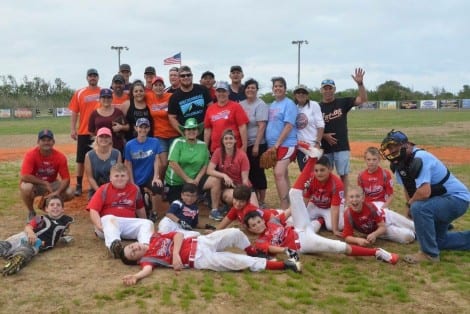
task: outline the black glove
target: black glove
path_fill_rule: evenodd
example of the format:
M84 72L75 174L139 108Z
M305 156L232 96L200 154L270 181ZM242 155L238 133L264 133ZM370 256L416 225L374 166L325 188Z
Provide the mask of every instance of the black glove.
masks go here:
M296 262L300 259L298 254L297 251L293 250L289 248L286 248L285 252L286 254L289 258L290 259L294 259Z
M163 186L159 186L155 183L153 183L152 186L151 190L153 195L159 194L160 196L163 192Z
M181 221L179 222L181 226L184 230L191 230L193 229L190 224L183 220L179 220Z

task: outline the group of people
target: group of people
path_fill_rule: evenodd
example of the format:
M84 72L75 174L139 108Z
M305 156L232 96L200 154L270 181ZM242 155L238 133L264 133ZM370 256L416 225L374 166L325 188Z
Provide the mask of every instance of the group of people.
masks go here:
M406 262L439 261L440 250L451 249L470 250L470 231L448 232L449 224L467 211L470 200L469 190L433 155L415 147L401 131L390 131L379 148L369 147L364 154L366 169L359 174L356 186L349 188L350 154L346 115L353 107L367 101L367 95L363 81L365 72L358 67L352 77L358 86L358 96L353 98L335 98L335 81L328 79L321 81L322 102L318 103L309 99L307 86L301 84L294 89L294 100L288 99L285 79L279 76L272 79L275 101L268 106L257 96L258 82L252 78L242 84L243 72L240 66L230 67L231 83L216 80L211 71L202 73L200 84L193 83L193 74L188 66L169 69L170 86L166 87L164 81L151 66L145 69L144 80L130 83L131 67L124 63L108 88L98 88L98 73L94 68L87 71L88 86L77 91L71 101L71 137L77 140L77 187L72 191L66 157L54 148L54 133L47 128L38 133L38 145L25 156L21 171L21 196L29 212L25 232L0 242L0 255L10 257L2 273L9 275L21 269L37 252L51 248L61 238L65 238L71 218L63 213L63 202L83 193L83 173L90 185L87 208L96 235L103 239L112 256L128 264L139 263L142 268L138 273L123 277L123 283L130 285L151 274L153 268L163 266L179 270L185 267L222 271L248 268L253 271L281 269L302 270L298 253L330 252L358 256L372 256L394 265L400 257L381 248L372 248L378 238L411 244L417 237L421 251L404 257ZM390 209L393 193L392 174L379 166L382 156L389 160L398 182L405 186L409 217L405 217ZM268 209L265 202L267 186L265 171L260 165L260 156L266 153L274 154L276 160L273 172L280 208ZM216 226L199 224L198 203L200 199L209 201L209 218L221 222ZM157 199L169 201L170 207L155 229ZM301 172L291 188L288 167L296 158ZM242 230L227 227L237 219L244 231L257 237L252 245ZM47 215L35 216L34 199L43 195L46 202L36 202ZM327 239L317 234L322 227L342 240ZM242 249L246 254L223 252L230 245ZM53 226L62 226L59 233L45 222L52 219L59 222ZM285 262L272 259L277 253L286 253ZM137 240L125 247L121 239ZM147 197L153 207L146 209ZM195 229L206 229L203 236Z

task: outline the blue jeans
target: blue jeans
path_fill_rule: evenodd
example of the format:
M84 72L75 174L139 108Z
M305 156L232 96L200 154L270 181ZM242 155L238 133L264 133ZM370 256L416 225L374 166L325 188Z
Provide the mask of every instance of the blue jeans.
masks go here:
M453 196L447 195L431 197L428 200L416 201L411 205L411 211L415 227L416 234L422 251L432 257L438 257L441 250L470 250L470 231L456 232L448 232L448 226L452 221L465 214L469 206L469 202Z

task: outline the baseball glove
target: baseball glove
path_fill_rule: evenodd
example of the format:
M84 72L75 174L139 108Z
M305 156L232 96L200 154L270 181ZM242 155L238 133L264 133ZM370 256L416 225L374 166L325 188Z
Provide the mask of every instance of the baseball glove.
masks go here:
M277 154L276 150L272 148L273 149L269 149L263 153L260 157L260 167L264 169L274 168L277 162Z
M44 210L45 208L47 198L44 196L43 195L36 197L34 200L35 204L35 208L37 209Z

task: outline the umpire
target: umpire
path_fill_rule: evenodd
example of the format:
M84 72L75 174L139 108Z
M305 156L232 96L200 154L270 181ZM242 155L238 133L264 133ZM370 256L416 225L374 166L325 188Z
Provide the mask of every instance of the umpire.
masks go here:
M417 148L414 143L409 142L407 137L403 132L391 130L381 143L381 153L391 164L391 168L394 172L398 183L404 186L407 205L414 222L418 241L420 245L421 251L415 254L405 256L404 260L409 263L419 263L425 261L440 262L440 250L470 250L470 231L454 232L448 232L448 228L451 222L466 213L470 202L470 193L467 187L452 174L442 162L430 153L422 149Z

